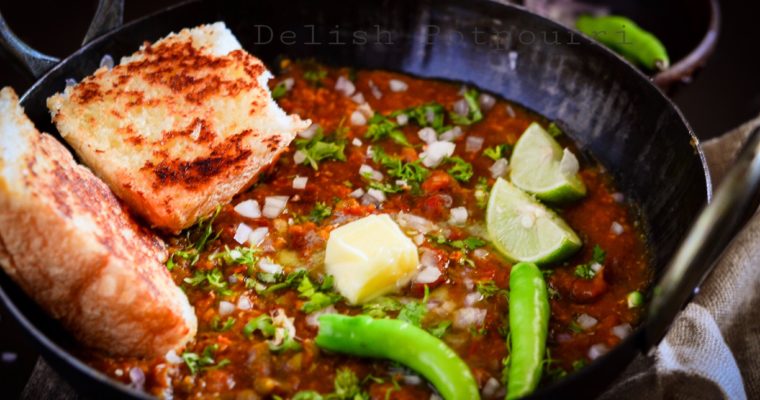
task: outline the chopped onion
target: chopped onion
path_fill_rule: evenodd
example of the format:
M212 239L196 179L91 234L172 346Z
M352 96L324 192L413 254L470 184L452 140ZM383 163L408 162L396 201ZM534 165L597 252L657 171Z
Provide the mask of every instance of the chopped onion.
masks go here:
M425 234L435 229L435 225L430 221L422 217L412 214L401 212L397 215L398 224L402 227L408 227L413 229L420 233Z
M377 189L371 188L367 190L367 195L374 199L375 200L379 203L385 202L386 198L385 193Z
M302 176L296 176L293 180L292 187L295 189L301 190L305 189L308 181L308 177Z
M450 142L435 142L429 144L424 152L420 154L423 165L429 168L436 168L444 159L453 155L456 145Z
M177 355L176 351L173 349L167 352L165 356L166 361L171 364L175 365L183 363L183 359L179 356Z
M285 208L289 199L289 196L266 196L264 207L262 213L265 217L272 219L275 218L281 214Z
M353 82L341 75L336 81L335 90L343 94L344 96L349 97L353 95L356 90L356 88Z
M249 297L246 295L241 295L238 299L237 303L236 307L240 310L250 310L253 306L251 301Z
M99 67L105 67L110 70L114 67L114 60L110 54L105 54L101 59L99 65Z
M312 123L309 127L299 133L298 136L299 136L306 139L310 139L315 135L317 131L320 127L320 125L315 123Z
M366 125L367 121L366 117L360 112L358 111L354 111L350 116L350 123L355 126L362 126Z
M295 164L302 164L306 159L306 154L300 150L298 150L294 152L293 159Z
M432 267L437 268L438 262L438 258L437 254L433 251L425 249L422 254L420 258L420 264L423 268Z
M418 131L418 135L425 143L430 144L438 141L436 131L432 128L428 127L424 127L426 128L423 128Z
M373 96L374 97L379 100L380 99L381 99L383 94L382 93L379 87L371 80L369 80L368 83L371 92Z
M579 326L585 330L589 329L593 327L598 323L597 319L587 314L583 313L578 316L576 320Z
M478 308L470 307L466 307L460 309L456 311L453 323L453 326L460 329L467 329L472 326L478 326L483 324L488 310Z
M253 219L261 217L261 212L259 204L256 200L249 199L239 203L234 207L234 211L238 214L244 217Z
M424 242L425 238L424 234L421 233L413 237L413 239L414 243L418 246L422 245Z
M366 164L362 164L359 170L359 174L363 177L367 177L371 179L376 181L380 181L383 180L383 174L380 172L374 169L370 166Z
M291 78L287 78L280 82L284 85L284 86L287 91L290 91L293 87L295 82L294 78L290 77Z
M490 377L486 382L482 390L483 397L490 398L497 397L498 392L501 387L500 383L496 378Z
M607 353L610 349L604 344L601 343L593 345L589 348L587 355L589 359L594 360L602 356Z
M139 389L143 389L145 382L145 377L144 372L139 367L134 367L129 370L130 386Z
M397 79L391 79L389 82L389 87L392 92L402 92L407 90L409 85L405 82Z
M401 126L405 126L408 122L409 118L407 114L403 114L403 113L396 116L396 122Z
M350 196L357 199L362 197L365 193L365 191L361 188L357 188L357 189L350 193L349 196Z
M450 210L450 216L449 223L455 225L460 225L464 224L467 220L468 216L468 212L466 208L461 206L459 207L455 207Z
M395 183L396 185L402 188L407 188L409 187L407 182L408 181L399 179L395 181Z
M351 100L356 103L358 104L362 104L366 103L366 101L362 93L361 92L357 92L356 94L351 97Z
M433 124L435 120L436 116L436 115L435 111L431 108L427 108L425 113L426 119L426 120L429 124Z
M481 150L484 143L484 138L477 136L468 136L465 143L465 152L477 152Z
M602 265L596 262L593 262L590 267L594 272L594 273L598 273L602 268Z
M247 240L251 245L256 246L260 244L268 234L268 228L264 227L260 227L253 230L249 235Z
M616 336L622 340L629 336L632 332L632 328L630 324L626 323L623 323L623 324L613 327L611 331Z
M373 158L374 156L374 151L372 146L368 146L366 152L366 156L369 158Z
M77 81L75 79L71 78L67 78L65 81L65 87L72 87L77 85Z
M414 279L415 283L424 284L432 283L438 280L442 274L438 268L434 267L426 267L421 269Z
M450 208L453 203L453 199L450 195L446 194L439 194L438 196L442 201L445 208Z
M619 223L615 221L613 221L611 225L611 232L618 236L622 234L624 231L624 227Z
M419 376L415 375L404 375L402 378L404 384L409 385L418 385L422 384L422 380Z
M574 176L578 173L579 169L579 163L576 157L569 149L565 148L563 151L563 155L559 165L560 172L564 175L568 177Z
M504 158L499 158L489 169L493 178L497 178L505 176L507 172L509 166L508 161Z
M226 301L220 301L219 306L219 315L221 316L225 316L231 314L235 309L235 305L230 302Z
M463 136L463 131L461 127L457 126L454 127L444 132L440 135L439 140L446 141L450 141L450 142L454 141L460 137Z
M363 142L358 138L354 138L352 141L352 145L358 147L362 146Z
M468 115L470 110L469 105L465 99L461 99L457 101L456 101L453 106L453 110L456 114L460 116L465 117Z
M516 116L516 114L514 110L511 106L512 105L507 105L506 107L506 111L510 118L515 118Z
M508 53L509 65L510 69L514 71L517 68L518 54L516 51L511 51Z
M482 296L480 293L476 292L471 292L473 293L468 293L465 297L464 301L465 305L470 306L471 306L481 300L482 300Z
M270 258L264 258L259 261L258 266L259 269L267 273L274 274L278 274L283 272L283 268L280 264L274 263Z
M250 235L253 230L251 227L244 223L240 223L236 229L236 232L233 238L236 242L240 244L244 244L248 239Z
M356 109L367 118L371 118L374 114L374 112L370 105L366 103L359 105Z
M199 124L196 124L193 130L190 135L191 139L192 139L196 141L199 139L202 128L202 124L201 123L197 123Z
M486 93L481 93L478 98L478 101L479 105L483 111L487 111L491 109L495 104L496 102L496 98Z
M622 193L616 192L617 193L613 193L611 196L615 202L616 201L618 203L623 203L625 199L624 195Z
M481 259L485 259L490 254L487 249L481 248L480 248L473 250L473 253L472 253L475 258Z
M234 274L232 275L230 275L227 280L230 284L234 284L238 282L238 276ZM231 250L230 252L230 256L233 258L236 258L240 256L241 254L240 252L235 250ZM237 256L233 255L233 253L238 254Z

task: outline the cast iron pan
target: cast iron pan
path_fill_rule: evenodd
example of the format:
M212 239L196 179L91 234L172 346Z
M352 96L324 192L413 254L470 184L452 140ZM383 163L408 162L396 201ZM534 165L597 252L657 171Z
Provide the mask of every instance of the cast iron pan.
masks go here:
M620 345L579 372L536 392L534 397L590 397L601 393L638 353L647 351L657 344L743 221L759 177L760 162L752 163L757 145L745 154L744 170L733 173L733 191L720 194L707 215L676 254L700 211L711 198L711 180L698 141L680 112L642 73L605 48L550 21L519 8L487 0L376 0L359 2L344 0L294 0L287 3L268 1L194 1L171 8L120 27L122 0L103 1L88 35L89 40L111 27L117 28L86 43L83 48L61 62L32 53L9 32L0 17L2 39L38 76L50 69L21 99L26 111L41 130L56 134L44 102L48 96L64 89L66 78L79 80L94 71L105 53L118 59L135 51L144 41L153 41L175 30L223 20L248 50L272 66L279 55L295 58L312 57L329 64L395 70L423 77L462 81L500 95L556 121L587 152L608 169L627 198L639 206L655 272L655 287L648 295L650 303L644 323ZM0 296L50 364L80 392L105 398L145 398L144 394L112 380L72 356L73 340L4 274L0 273ZM738 184L745 177L751 184Z

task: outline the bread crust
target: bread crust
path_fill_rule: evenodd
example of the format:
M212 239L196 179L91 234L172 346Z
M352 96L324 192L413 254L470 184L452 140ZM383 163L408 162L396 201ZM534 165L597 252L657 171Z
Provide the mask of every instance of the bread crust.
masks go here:
M196 334L197 322L193 310L184 294L174 283L164 264L167 256L165 245L155 234L140 226L108 188L86 168L77 164L64 146L51 136L39 133L24 114L13 91L7 88L0 90L0 265L18 285L85 345L114 355L135 356L156 356L181 347Z
M285 114L272 98L266 83L272 77L262 62L244 50L222 22L183 30L151 44L147 43L136 53L123 59L113 69L101 68L78 84L48 99L48 107L59 132L89 167L110 186L115 193L153 226L175 234L213 212L218 205L229 202L233 196L248 187L262 170L275 161L298 133L310 124L297 116Z

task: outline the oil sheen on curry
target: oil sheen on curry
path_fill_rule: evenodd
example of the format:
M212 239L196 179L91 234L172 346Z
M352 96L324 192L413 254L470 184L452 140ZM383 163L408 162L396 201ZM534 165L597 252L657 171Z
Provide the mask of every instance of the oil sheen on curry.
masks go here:
M328 67L311 62L283 62L271 91L283 109L314 122L260 180L231 203L180 235L167 239L172 251L167 267L192 304L198 317L198 335L184 351L156 359L111 358L81 350L86 360L110 376L160 397L250 399L436 399L448 396L470 396L491 398L519 397L584 367L626 338L642 317L642 296L651 280L648 259L636 215L604 170L589 157L583 157L556 125L515 105L460 84L420 79L392 72ZM431 371L421 355L439 342L462 363L440 366L449 372ZM546 312L546 329L518 322L520 317L539 319ZM461 381L456 388L444 388L435 381ZM368 318L337 319L335 314ZM546 311L534 298L546 298ZM513 289L519 280L530 284ZM522 347L541 348L538 354Z

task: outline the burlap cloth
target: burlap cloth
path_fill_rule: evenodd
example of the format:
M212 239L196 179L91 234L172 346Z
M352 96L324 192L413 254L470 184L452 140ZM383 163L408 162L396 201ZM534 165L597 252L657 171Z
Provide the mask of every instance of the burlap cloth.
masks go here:
M652 355L640 355L603 396L602 399L736 399L760 399L760 216L756 214L734 241L709 278L704 282L699 293L676 320L668 334ZM703 144L713 177L713 182L717 186L751 130L760 124L760 117L719 138ZM39 360L22 395L23 399L49 399L64 400L81 398L43 361Z

